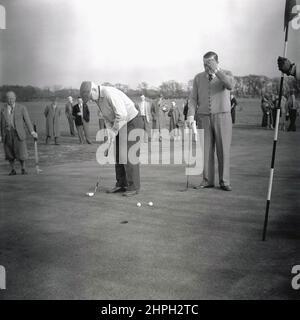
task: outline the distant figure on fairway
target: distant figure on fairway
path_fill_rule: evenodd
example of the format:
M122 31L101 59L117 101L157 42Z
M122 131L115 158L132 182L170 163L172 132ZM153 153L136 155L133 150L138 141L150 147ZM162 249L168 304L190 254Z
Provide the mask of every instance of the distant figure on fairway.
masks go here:
M59 145L58 140L60 136L60 124L61 110L58 105L57 103L57 99L55 96L52 100L52 103L45 108L44 113L46 120L46 139L45 143L48 144L49 140L54 138L54 141L55 145Z
M278 67L280 71L289 76L293 76L298 80L300 81L300 64L296 64L291 62L289 59L281 57L278 57Z
M147 101L145 96L143 94L141 97L141 101L138 103L138 107L140 114L142 122L142 128L144 131L144 142L149 142L147 141L151 139L151 106L149 102Z
M261 108L263 113L262 122L262 127L265 128L269 129L273 129L273 112L272 112L274 107L273 106L272 100L269 94L263 94L262 97L261 104Z
M92 101L96 102L104 117L107 129L108 137L108 143L110 144L116 141L116 162L115 166L116 180L116 186L107 192L110 193L116 193L123 192L123 196L129 197L137 195L140 190L140 166L139 162L140 148L140 137L137 137L137 141L131 141L128 137L131 132L136 129L141 129L141 119L133 101L126 96L123 92L113 87L98 85L90 81L86 81L81 84L80 91L83 101L87 102L91 99ZM129 151L132 146L136 146L135 154L130 158ZM121 142L125 140L127 142L126 146Z
M283 95L282 94L282 98L280 106L281 112L280 112L279 129L283 131L286 131L286 125L287 111L286 106L287 108L287 100L285 96ZM279 96L277 96L277 105L279 102Z
M235 124L236 122L236 109L238 105L236 98L234 95L234 94L231 93L231 111L232 123Z
M287 131L291 131L295 132L296 130L296 121L298 113L298 104L295 97L295 90L291 90L290 95L287 101L287 110L290 122L290 124Z
M180 111L175 101L174 100L171 104L171 108L169 110L168 115L170 119L169 125L169 129L171 137L171 138L176 139L174 140L180 139L180 131L182 136L183 134L182 130L184 125L183 115Z
M78 97L78 102L73 108L73 115L75 119L75 123L77 130L79 139L79 143L82 144L86 141L88 144L92 144L91 143L89 136L89 129L90 113L88 107L86 103L83 103L83 99L80 97Z
M74 119L72 112L73 112L73 99L70 95L68 98L68 101L65 106L65 114L68 121L70 132L71 136L75 136L75 132Z
M163 129L164 124L165 114L168 110L163 97L162 94L159 99L153 102L151 107L152 123L152 129L158 131L159 135L159 141L163 140L162 139L161 134L161 129ZM153 139L154 137L154 133L152 137Z
M204 132L204 165L203 180L200 186L195 187L195 189L206 188L213 188L215 184L215 149L217 152L219 175L219 183L222 190L227 191L231 191L230 176L230 152L232 136L232 120L231 115L230 92L234 86L234 80L231 72L224 70L219 67L219 62L218 55L214 52L209 52L204 55L203 60L205 71L196 75L193 84L193 88L190 96L189 103L188 121L191 128L194 124L196 114L200 115Z
M33 138L37 139L37 134L34 130L26 107L20 104L16 103L16 96L14 92L10 91L6 95L7 103L0 110L0 143L2 140L4 147L5 159L8 160L11 168L9 175L16 175L15 164L15 160L19 161L21 165L21 172L23 175L27 174L25 167L25 162L28 158L28 154L26 142L26 132L25 128L26 126Z

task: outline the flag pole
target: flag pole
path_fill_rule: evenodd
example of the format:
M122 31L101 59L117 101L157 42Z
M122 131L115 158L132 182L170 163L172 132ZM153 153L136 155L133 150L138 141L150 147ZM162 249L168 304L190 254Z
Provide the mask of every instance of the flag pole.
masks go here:
M269 212L271 201L272 190L274 174L275 164L276 153L278 137L279 128L279 124L281 109L281 105L283 93L284 77L284 73L282 73L281 78L278 104L276 107L277 111L276 116L276 121L274 137L272 156L269 182L267 198L264 224L262 241L266 241L267 230L269 217ZM285 59L287 56L288 39L289 27L289 23L287 23L285 30L285 34L284 53L283 55Z

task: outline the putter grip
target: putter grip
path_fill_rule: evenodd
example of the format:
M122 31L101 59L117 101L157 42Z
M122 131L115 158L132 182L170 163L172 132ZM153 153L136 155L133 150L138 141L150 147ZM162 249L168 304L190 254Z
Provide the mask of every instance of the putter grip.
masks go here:
M37 133L37 129L36 124L33 125L34 131L35 132ZM34 138L34 141L37 141L37 138Z

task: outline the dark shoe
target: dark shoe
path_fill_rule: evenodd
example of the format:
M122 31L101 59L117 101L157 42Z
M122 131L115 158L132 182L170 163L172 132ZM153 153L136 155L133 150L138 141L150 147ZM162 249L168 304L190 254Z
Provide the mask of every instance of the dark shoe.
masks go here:
M132 191L128 191L124 192L122 196L127 197L132 197L136 195L138 195L139 192L136 190L130 190Z
M228 192L232 191L232 187L228 185L227 186L223 185L225 186L221 186L221 188L223 191L227 191Z
M121 193L126 191L126 188L124 187L115 187L110 190L107 190L106 193L112 194L117 193Z
M216 187L213 185L206 184L202 184L198 186L196 186L192 189L198 190L203 189L208 189Z
M49 139L49 137L46 137L45 143L47 146Z
M14 169L10 171L12 172L9 173L9 176L13 176L17 174L15 170Z
M55 145L61 145L59 144L57 139L55 139Z
M28 174L26 170L24 169L22 169L21 172L22 175L27 175Z

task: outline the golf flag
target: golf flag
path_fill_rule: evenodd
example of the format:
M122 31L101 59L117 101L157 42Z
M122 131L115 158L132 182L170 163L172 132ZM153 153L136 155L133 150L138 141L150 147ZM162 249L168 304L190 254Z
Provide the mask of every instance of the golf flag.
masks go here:
M284 21L284 26L285 30L287 28L290 21L294 19L297 15L297 13L294 13L292 12L294 7L297 5L296 0L286 0L285 14Z
M0 5L0 29L6 29L6 11L4 7L5 6Z

